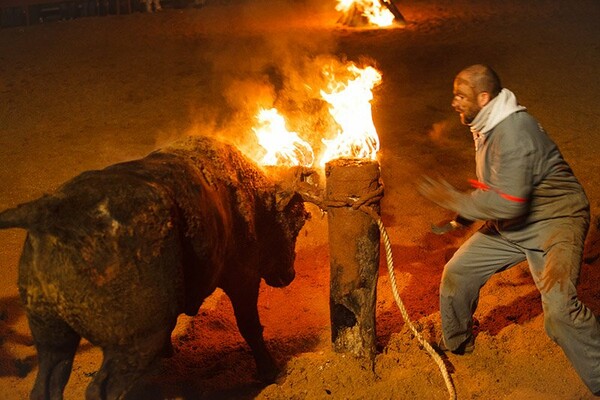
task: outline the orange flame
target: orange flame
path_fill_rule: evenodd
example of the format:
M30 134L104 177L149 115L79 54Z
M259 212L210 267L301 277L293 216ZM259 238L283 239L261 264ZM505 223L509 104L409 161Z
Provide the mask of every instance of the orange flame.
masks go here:
M347 69L353 77L346 85L337 81L332 71L326 72L330 78L329 93L321 89L321 97L330 104L330 113L339 126L338 135L332 140L322 139L326 149L321 159L321 164L324 165L327 161L337 158L364 158L375 159L380 145L376 129L373 123L370 103L373 98L372 88L381 83L382 76L375 68L368 66L362 70L352 63Z
M394 22L394 14L378 0L339 0L336 6L336 10L346 14L350 13L353 7L362 12L360 13L367 19L370 24L381 27L385 27L392 26Z
M380 145L378 135L372 119L371 104L373 97L372 89L382 82L381 73L371 66L362 69L351 63L341 71L331 66L324 68L323 73L327 80L326 89L320 91L320 95L329 105L329 113L336 124L327 131L334 132L334 138L328 139L321 137L321 147L320 166L333 159L340 158L357 158L376 159ZM299 137L298 133L288 131L285 125L285 120L274 107L270 109L261 109L257 116L258 125L253 128L259 143L266 153L259 163L263 165L298 166L311 167L315 161L314 146Z
M311 167L314 161L314 154L311 146L299 137L297 133L288 131L285 125L285 121L275 108L260 110L257 117L258 123L258 127L252 128L255 133L259 143L267 152L263 157L261 163L263 165L297 166Z

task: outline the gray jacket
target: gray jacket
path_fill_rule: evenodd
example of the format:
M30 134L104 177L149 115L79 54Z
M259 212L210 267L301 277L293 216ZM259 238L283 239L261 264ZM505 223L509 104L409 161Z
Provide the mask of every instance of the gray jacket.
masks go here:
M478 181L473 185L477 188L468 196L461 196L456 211L462 216L471 220L485 220L510 240L519 242L531 240L531 228L539 233L539 229L567 217L582 217L587 228L589 221L589 203L584 191L557 147L539 124L530 114L523 110L511 114L488 132L476 139L476 172ZM531 245L537 248L539 243Z

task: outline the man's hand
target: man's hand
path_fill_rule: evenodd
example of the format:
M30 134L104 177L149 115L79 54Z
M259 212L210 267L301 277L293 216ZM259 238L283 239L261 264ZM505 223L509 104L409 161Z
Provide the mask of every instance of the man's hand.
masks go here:
M447 223L442 225L437 225L433 224L431 225L431 229L434 234L441 235L455 230L463 227L464 226L460 224L454 220L452 220Z
M457 206L458 198L460 194L457 190L444 180L437 181L429 177L425 176L418 184L417 190L418 188L419 193L431 201L444 208L455 211Z
M454 219L444 224L438 225L432 224L431 229L434 234L441 235L459 229L471 226L475 222L465 218L458 214Z

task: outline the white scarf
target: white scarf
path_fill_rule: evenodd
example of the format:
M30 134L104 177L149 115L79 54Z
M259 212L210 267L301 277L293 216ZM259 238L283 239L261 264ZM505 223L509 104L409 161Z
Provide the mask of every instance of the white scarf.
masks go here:
M526 108L518 104L516 97L513 92L505 88L503 88L500 93L480 110L473 121L469 125L475 141L476 149L479 147L479 139L492 129L503 120L511 114L518 111L525 110Z

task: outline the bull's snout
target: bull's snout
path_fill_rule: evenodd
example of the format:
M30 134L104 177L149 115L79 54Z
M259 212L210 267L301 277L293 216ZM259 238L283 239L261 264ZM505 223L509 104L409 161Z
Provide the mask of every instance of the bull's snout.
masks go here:
M287 252L284 257L271 257L263 267L267 267L263 271L263 278L268 285L274 287L284 287L289 285L294 280L295 276L294 262L295 260L295 252L292 250L291 252Z
M287 286L294 280L295 276L295 269L291 268L283 272L274 276L269 277L265 276L265 282L270 286L279 288Z

